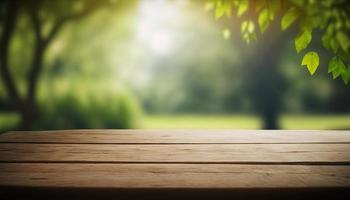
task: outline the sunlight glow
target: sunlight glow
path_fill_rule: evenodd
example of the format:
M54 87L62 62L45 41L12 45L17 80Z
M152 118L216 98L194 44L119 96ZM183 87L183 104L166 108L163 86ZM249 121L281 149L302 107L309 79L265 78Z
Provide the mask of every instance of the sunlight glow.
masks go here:
M168 53L174 50L175 42L175 34L173 28L169 24L169 22L174 22L179 15L179 10L174 2L172 2L165 0L157 0L151 1L147 0L143 0L140 4L139 17L137 28L137 39L144 44L154 52L163 55Z

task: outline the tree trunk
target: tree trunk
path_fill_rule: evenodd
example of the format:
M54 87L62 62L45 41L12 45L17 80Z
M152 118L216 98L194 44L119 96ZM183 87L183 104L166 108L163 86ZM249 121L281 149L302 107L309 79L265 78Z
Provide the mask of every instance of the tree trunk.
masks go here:
M36 100L37 95L38 83L39 79L42 69L42 65L44 54L47 45L48 44L37 38L35 50L33 57L32 66L28 74L28 83L27 98L20 112L21 116L20 127L18 127L22 130L31 130L35 122L38 118L40 113L37 104L37 98Z
M23 106L23 109L21 109L20 114L20 122L19 129L22 130L31 130L35 121L37 120L38 116L38 107L34 104L30 105Z
M255 111L262 119L264 129L278 129L279 125L278 120L282 105L282 99L285 89L285 80L279 66L283 47L284 45L283 40L285 36L285 33L279 33L277 34L273 31L279 28L279 24L275 23L274 22L268 30L255 44L255 48L250 50L254 52L254 58L249 58L247 62L246 78L247 93L252 102Z
M279 123L278 119L279 115L279 112L267 112L269 113L265 113L262 117L263 121L263 129L271 129L269 130L278 129L279 127Z
M4 85L4 88L8 95L8 97L6 100L8 105L17 108L21 102L13 77L11 75L9 68L9 64L8 60L10 43L14 32L18 16L18 6L17 1L6 1L3 5L5 8L6 14L4 15L1 38L0 43L0 74L2 81Z

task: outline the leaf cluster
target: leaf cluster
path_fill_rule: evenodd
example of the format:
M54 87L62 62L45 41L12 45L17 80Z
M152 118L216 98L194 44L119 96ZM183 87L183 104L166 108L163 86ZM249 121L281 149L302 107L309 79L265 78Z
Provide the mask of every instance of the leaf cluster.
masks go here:
M298 54L303 54L301 65L305 65L311 75L314 75L319 66L320 60L318 53L314 50L310 49L310 45L312 41L315 30L319 30L322 34L322 43L324 47L333 54L333 58L328 61L328 73L332 74L333 80L341 76L346 85L350 80L350 3L346 0L254 0L209 0L205 6L207 10L213 10L215 19L218 20L224 17L230 18L234 16L240 17L245 16L245 20L241 23L241 29L242 39L248 43L257 39L256 28L257 25L262 35L265 32L278 13L282 14L280 25L282 31L286 30L292 26L297 26L299 31L294 40L295 47ZM226 27L224 36L227 40L230 36L230 30ZM258 19L254 19L249 13L255 13Z

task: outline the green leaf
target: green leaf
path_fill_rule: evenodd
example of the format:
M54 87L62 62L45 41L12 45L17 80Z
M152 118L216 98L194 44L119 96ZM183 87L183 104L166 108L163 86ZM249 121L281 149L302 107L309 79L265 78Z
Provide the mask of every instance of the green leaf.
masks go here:
M333 79L335 79L340 76L341 76L344 82L344 83L348 84L350 80L350 66L346 67L346 66L340 56L334 56L330 61L328 67L328 73L332 73Z
M248 20L248 24L247 31L250 33L254 33L255 29L255 26L253 21L251 19L249 22Z
M269 10L266 8L260 12L258 20L259 25L260 29L261 32L264 33L269 25L270 22L269 17Z
M238 16L242 16L248 9L249 4L248 0L241 0L238 7Z
M336 37L338 41L338 42L343 50L346 51L347 51L350 45L350 40L349 38L344 32L340 31L338 33L337 31Z
M325 33L324 33L321 40L322 40L322 42L323 46L327 49L331 49L331 43L330 45L331 41L331 36L329 34Z
M281 6L281 1L279 0L268 0L267 3L268 5L267 6L269 9L269 16L271 21L274 20L275 16L276 12L277 13Z
M297 53L299 53L308 46L311 41L312 37L311 31L309 30L304 30L295 40L295 45Z
M222 35L225 40L229 39L231 35L231 31L227 28L223 30L222 31Z
M318 56L317 52L311 51L307 53L303 57L301 66L302 65L306 65L307 68L311 76L312 75L316 72L316 71L319 65L319 54Z
M215 19L219 19L226 14L227 16L231 16L232 5L228 2L217 1L216 5L215 14Z
M348 67L342 75L342 78L345 84L348 84L350 80L350 66L348 66Z
M295 7L291 7L283 17L281 22L281 26L282 30L285 30L295 22L299 16L299 13Z
M225 11L221 6L217 6L215 10L215 19L217 20L223 16L225 12Z
M243 21L241 25L241 33L242 35L245 31L246 33L246 31L248 27L248 21Z
M330 23L326 28L326 33L330 35L331 36L334 32L334 23Z
M338 50L339 46L339 44L335 38L331 38L330 41L330 46L334 54L336 54Z
M242 37L244 41L248 44L251 42L256 40L256 34L255 32L251 33L247 32L243 34Z
M252 41L256 40L255 25L253 21L251 20L247 21L244 21L241 26L241 31L242 37L245 42L249 44Z
M339 75L343 74L346 68L345 65L342 60L339 56L334 56L330 61L328 65L328 73L332 73L333 79L336 79Z

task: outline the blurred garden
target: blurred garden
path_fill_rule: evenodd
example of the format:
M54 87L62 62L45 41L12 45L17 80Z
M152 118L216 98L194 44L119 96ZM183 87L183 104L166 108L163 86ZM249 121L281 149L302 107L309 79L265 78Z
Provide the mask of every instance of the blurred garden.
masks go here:
M328 73L328 61L334 56L322 46L322 31L314 30L310 47L320 55L319 66L315 74L311 76L307 68L300 65L303 55L296 53L294 39L299 32L298 28L293 26L281 32L280 20L271 21L267 30L263 34L255 27L258 39L247 43L241 36L241 24L245 17L215 19L212 9L205 1L193 0L80 0L72 1L68 0L38 1L4 1L0 5L1 10L0 89L0 132L20 129L31 130L103 128L152 128L245 129L350 129L350 85L339 78L333 80L332 75Z

